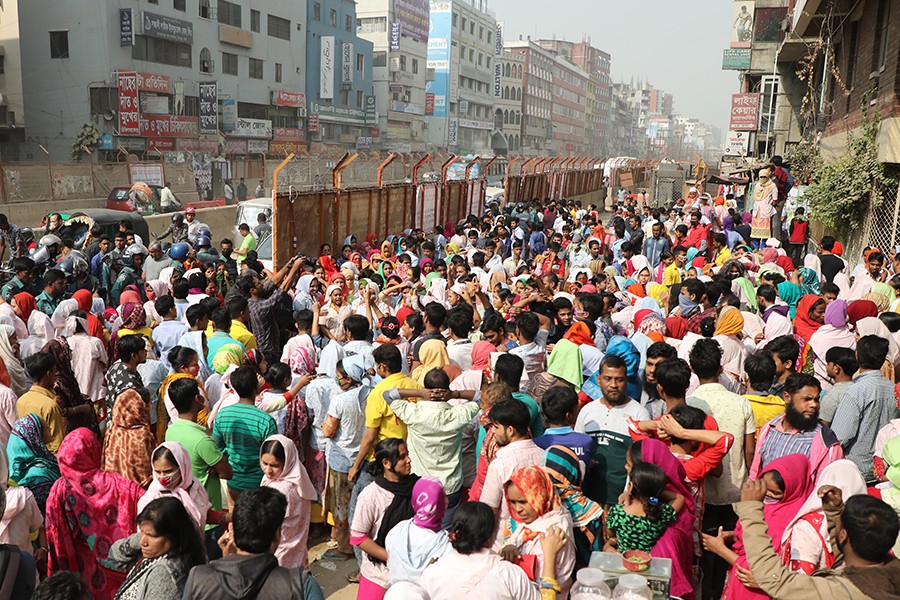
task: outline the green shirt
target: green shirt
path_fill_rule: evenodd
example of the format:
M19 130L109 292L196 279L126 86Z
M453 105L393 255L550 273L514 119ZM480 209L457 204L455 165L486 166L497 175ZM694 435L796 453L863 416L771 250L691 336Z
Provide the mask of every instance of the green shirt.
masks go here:
M244 238L239 249L239 250L248 252L256 250L257 246L257 240L252 233L248 233ZM246 254L237 254L235 258L237 263L240 264L245 260Z
M228 484L230 488L242 491L260 486L263 474L260 466L259 455L261 446L267 437L278 433L275 420L268 414L254 406L240 403L222 408L215 418L212 435L217 447L226 453L234 474Z
M193 474L205 487L213 510L221 510L223 506L220 479L217 474L209 475L209 469L220 462L224 456L216 446L211 436L207 434L205 428L194 422L179 418L170 424L166 432L166 441L180 443L187 451L191 459L192 470Z

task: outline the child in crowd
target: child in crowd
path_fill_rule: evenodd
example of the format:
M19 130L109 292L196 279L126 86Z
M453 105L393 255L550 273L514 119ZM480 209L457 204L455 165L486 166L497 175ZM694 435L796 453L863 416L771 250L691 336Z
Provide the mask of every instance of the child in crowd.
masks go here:
M667 481L666 476L660 467L650 463L642 462L631 467L630 480L621 499L622 503L612 506L606 516L607 540L607 549L614 548L623 553L630 550L638 550L649 553L668 525L675 521L676 509L662 498Z
M279 433L284 434L285 430L285 422L288 411L288 406L291 402L298 401L302 402L302 398L298 397L299 392L314 379L312 375L300 375L292 385L293 377L289 367L281 362L271 365L265 375L265 381L270 387L259 395L256 405L259 409L271 415L275 420Z
M535 444L544 449L554 445L563 445L573 450L584 466L588 463L592 454L593 442L592 438L584 433L575 432L573 428L577 416L578 400L577 393L571 387L555 386L547 390L544 395L541 406L545 421L546 428L543 434L534 440Z

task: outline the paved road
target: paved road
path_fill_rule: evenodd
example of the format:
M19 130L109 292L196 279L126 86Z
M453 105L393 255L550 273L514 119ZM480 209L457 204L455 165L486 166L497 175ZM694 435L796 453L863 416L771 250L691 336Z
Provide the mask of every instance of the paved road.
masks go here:
M358 585L348 583L346 577L357 570L357 564L355 560L334 561L320 558L328 548L327 543L323 542L309 548L310 568L323 590L326 600L356 600Z

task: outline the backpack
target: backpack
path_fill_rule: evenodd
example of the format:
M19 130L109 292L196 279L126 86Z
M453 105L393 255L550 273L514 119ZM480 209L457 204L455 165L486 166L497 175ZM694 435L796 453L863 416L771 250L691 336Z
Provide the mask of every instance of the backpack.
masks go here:
M789 170L785 169L784 170L787 175L785 186L785 195L788 195L794 186L795 184L795 178Z

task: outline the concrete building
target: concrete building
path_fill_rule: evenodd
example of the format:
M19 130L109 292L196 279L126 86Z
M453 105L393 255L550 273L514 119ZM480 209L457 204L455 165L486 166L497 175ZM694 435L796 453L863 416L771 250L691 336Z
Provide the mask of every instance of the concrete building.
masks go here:
M252 3L223 0L186 0L106 3L93 0L68 0L64 3L41 0L19 1L19 36L21 41L23 104L28 107L27 138L23 159L44 159L39 143L57 160L67 160L76 137L84 124L94 125L103 135L100 150L113 155L124 149L139 155L183 151L240 154L278 153L303 147L306 106L306 1L260 0Z
M556 55L551 66L553 81L552 91L553 97L552 125L553 129L553 145L551 149L555 154L564 156L583 153L585 149L585 120L589 104L587 97L590 77L586 72Z
M523 56L524 65L522 104L522 154L551 154L553 149L553 67L556 57L551 53L530 40L508 40L504 42L504 50Z
M0 3L0 93L3 97L0 101L0 147L2 147L2 158L6 160L20 160L19 151L25 139L25 111L22 84L22 66L19 35L18 3L14 1Z
M501 83L502 88L501 97L495 100L495 108L500 117L502 124L502 132L508 144L508 153L515 154L520 151L522 142L522 107L525 60L523 55L504 50L500 62L502 70Z
M495 130L494 93L497 25L493 13L487 8L486 0L430 0L430 30L428 46L428 70L433 74L427 85L427 93L433 95L434 109L427 116L426 141L429 146L463 154L476 154L487 155L493 152L492 143Z
M354 0L308 0L306 17L308 26L306 41L306 62L299 71L305 73L309 100L309 137L314 154L320 147L319 143L340 144L347 148L370 148L378 134L378 113L372 85L373 43L357 35L356 4Z
M373 44L373 88L380 132L378 147L395 152L425 151L426 74L428 33L429 29L429 0L359 0L357 7L357 34Z

